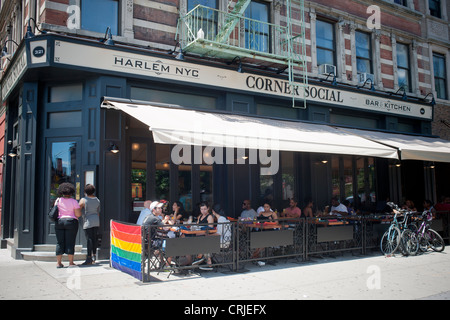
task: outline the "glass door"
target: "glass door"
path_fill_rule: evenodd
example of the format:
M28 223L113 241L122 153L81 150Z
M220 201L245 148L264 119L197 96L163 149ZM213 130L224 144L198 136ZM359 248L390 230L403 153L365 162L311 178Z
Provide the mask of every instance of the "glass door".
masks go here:
M46 144L47 148L46 157L47 165L45 201L45 212L48 212L57 198L57 191L60 184L68 182L74 185L76 190L75 197L76 200L80 200L81 194L81 140L80 138L69 138L59 139L53 138L47 140ZM47 236L46 243L55 243L56 239L54 229L54 223L50 223L45 215L47 230L46 234Z

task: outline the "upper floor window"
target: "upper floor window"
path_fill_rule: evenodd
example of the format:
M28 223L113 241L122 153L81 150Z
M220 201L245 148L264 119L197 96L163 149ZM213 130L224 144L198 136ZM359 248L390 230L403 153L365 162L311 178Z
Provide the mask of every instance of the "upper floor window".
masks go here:
M218 12L215 10L218 9L218 0L187 0L187 11L189 12L193 9L198 5L201 5L202 7L195 11L193 15L199 25L194 27L198 30L200 27L204 33L204 37L210 40L214 38L217 34L218 16Z
M336 52L335 43L335 38L334 25L325 21L317 20L316 23L316 36L317 58L317 64L321 65L325 64L336 65L335 60L335 50Z
M252 1L249 5L245 12L245 17L250 19L245 19L245 48L254 50L262 52L270 52L270 30L268 23L269 23L270 5L269 3Z
M201 5L205 7L216 9L218 8L217 2L219 2L216 0L188 0L187 3L187 10L188 12L194 8L198 5Z
M81 0L81 29L88 30L101 33L105 33L106 30L109 26L113 35L118 35L119 27L119 0Z
M357 69L357 73L368 73L372 74L372 57L371 50L372 52L371 40L370 35L366 33L357 31L355 34L356 48Z
M437 97L438 98L443 99L447 99L447 92L446 67L446 63L444 55L435 53L433 53L433 65L434 73L435 89Z
M396 49L397 51L397 66L398 82L398 86L408 92L411 92L410 70L410 66L409 49L408 45L397 43Z
M439 0L428 0L430 15L434 16L438 18L441 18L441 1Z
M394 3L401 4L399 5L407 6L408 4L407 5L407 0L394 0Z

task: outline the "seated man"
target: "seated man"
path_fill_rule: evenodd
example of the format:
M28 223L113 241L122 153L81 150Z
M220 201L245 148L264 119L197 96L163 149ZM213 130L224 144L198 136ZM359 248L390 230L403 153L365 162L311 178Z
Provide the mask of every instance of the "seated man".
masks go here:
M141 211L136 223L138 225L142 225L142 223L146 216L152 213L150 209L150 206L152 202L151 200L146 200L144 203L144 209Z
M166 225L162 222L162 218L158 218L163 216L162 215L162 208L163 204L158 202L159 201L155 201L151 203L149 207L150 213L145 216L142 222L142 225L146 226L153 225L158 225L162 226Z
M251 207L251 201L249 200L244 200L242 206L243 210L240 216L241 219L248 220L252 220L256 218L257 216L257 212L252 208Z
M282 217L293 218L299 218L301 215L301 210L298 206L297 208L297 202L295 199L291 198L290 201L290 206L284 210L281 214Z
M331 215L338 215L336 216L348 215L348 211L346 206L344 204L340 203L337 197L333 197L331 200L332 204L331 211Z
M153 201L150 205L149 209L152 210L150 214L146 215L142 222L142 225L149 227L150 238L151 246L154 250L153 252L155 256L159 256L161 263L163 260L163 253L159 250L164 247L164 241L165 234L161 227L166 226L166 223L162 221L159 217L162 216L162 209L163 203L159 203L158 201ZM171 262L171 258L170 257L165 260L165 265L169 266ZM173 224L170 220L168 223ZM159 227L152 227L157 226Z

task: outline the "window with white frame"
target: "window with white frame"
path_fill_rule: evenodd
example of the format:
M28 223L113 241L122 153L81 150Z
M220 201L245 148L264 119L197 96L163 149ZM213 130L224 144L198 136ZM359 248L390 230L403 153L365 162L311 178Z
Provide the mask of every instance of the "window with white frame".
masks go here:
M447 84L446 65L445 56L441 54L435 53L433 53L433 61L434 81L435 85L436 97L442 99L447 99Z
M317 61L318 66L325 64L333 65L336 66L336 47L334 27L332 23L320 20L316 20L316 39Z
M201 25L200 26L203 32L206 39L213 39L217 35L218 27L218 0L187 0L187 12L189 12L199 5L201 6L192 14Z
M403 88L407 92L412 92L411 83L411 72L409 50L409 46L405 44L398 43L396 44L397 58L397 64L398 84L399 88Z
M368 73L373 74L372 69L372 50L371 39L370 34L358 31L356 31L355 34L356 59L357 65L357 74Z
M270 52L270 30L268 23L270 23L270 3L266 2L262 2L252 1L247 8L245 12L245 17L250 19L245 19L245 48L254 50L262 52Z

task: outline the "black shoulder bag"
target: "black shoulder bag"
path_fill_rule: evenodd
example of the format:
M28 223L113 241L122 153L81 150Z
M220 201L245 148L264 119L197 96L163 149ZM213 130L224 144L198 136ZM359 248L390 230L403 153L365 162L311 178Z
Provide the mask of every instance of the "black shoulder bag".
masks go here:
M59 199L59 197L55 202L53 206L49 212L48 215L48 217L51 222L55 222L58 218L59 213L57 203Z

